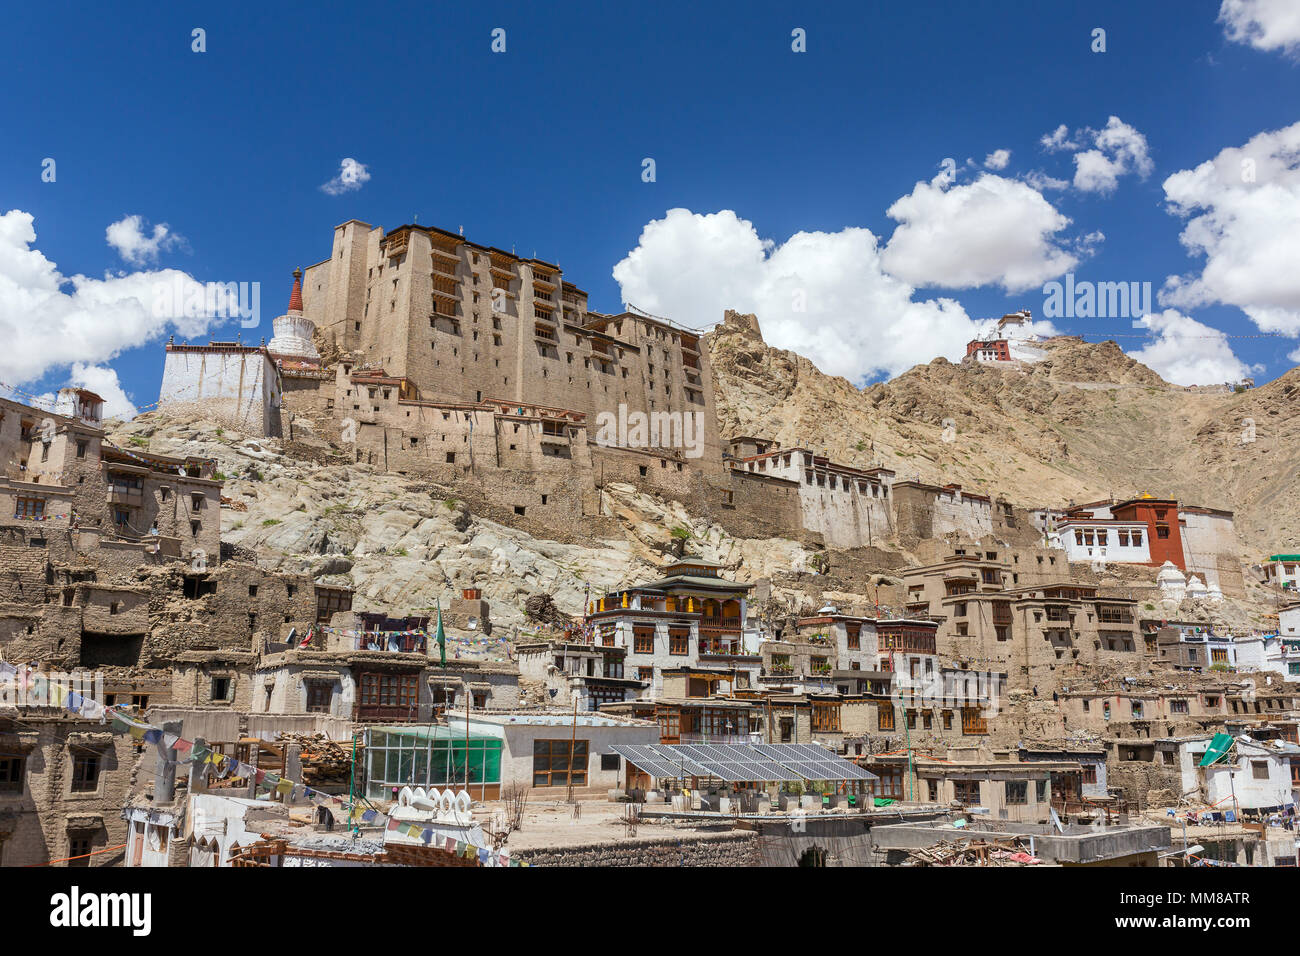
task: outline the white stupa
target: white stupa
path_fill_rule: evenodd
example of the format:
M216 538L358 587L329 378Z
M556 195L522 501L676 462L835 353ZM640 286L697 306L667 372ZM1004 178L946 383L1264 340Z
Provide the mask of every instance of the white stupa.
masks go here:
M272 320L274 335L267 347L273 355L294 361L319 363L321 358L313 343L314 323L303 314L301 283L302 269L295 269L293 286L288 311L283 315Z
M1185 577L1171 561L1165 561L1159 571L1156 579L1164 600L1170 600L1176 602L1183 600L1187 590L1187 582Z
M1217 583L1211 583L1208 587L1207 600L1213 603L1222 603L1224 600L1224 596L1220 587Z
M1205 600L1208 595L1208 589L1204 583L1197 575L1193 574L1187 581L1186 596L1193 600Z

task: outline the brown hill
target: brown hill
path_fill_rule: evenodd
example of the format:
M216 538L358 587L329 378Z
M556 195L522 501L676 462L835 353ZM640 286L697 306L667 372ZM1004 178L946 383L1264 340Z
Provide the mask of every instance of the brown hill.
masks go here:
M708 337L722 435L758 435L827 452L833 460L864 467L882 463L903 478L956 483L1024 505L1051 505L1146 493L1174 496L1189 504L1232 510L1247 557L1300 547L1300 498L1293 483L1300 463L1300 368L1258 389L1241 392L1190 391L1170 384L1124 353L1115 342L1089 343L1063 336L1040 343L1048 357L1037 363L1003 368L936 359L887 382L859 389L843 378L826 375L801 355L767 346L753 317L730 314Z

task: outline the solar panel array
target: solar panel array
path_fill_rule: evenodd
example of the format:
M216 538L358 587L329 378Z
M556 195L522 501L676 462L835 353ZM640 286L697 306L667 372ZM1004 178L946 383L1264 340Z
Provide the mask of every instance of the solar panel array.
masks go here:
M718 744L656 745L613 745L610 749L626 758L632 765L655 778L711 777L728 782L767 782L873 780L877 777L863 770L854 763L817 746L802 744L764 744L742 745Z
M848 780L863 781L877 779L876 775L869 773L850 761L840 757L821 747L809 744L755 744L754 748L795 771L808 780Z

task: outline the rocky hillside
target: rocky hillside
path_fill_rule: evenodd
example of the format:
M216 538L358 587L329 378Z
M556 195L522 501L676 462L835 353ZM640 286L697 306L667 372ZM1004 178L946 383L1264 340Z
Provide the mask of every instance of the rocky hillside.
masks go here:
M785 445L806 445L826 452L834 460L865 467L878 463L895 470L900 478L962 483L967 489L1002 495L1019 505L1045 505L1148 493L1236 512L1236 525L1248 558L1300 549L1300 497L1293 489L1300 456L1300 368L1260 388L1237 394L1193 393L1169 384L1110 342L1093 344L1062 336L1044 343L1049 357L1038 364L1008 368L952 363L940 358L889 381L860 390L843 378L826 375L801 355L767 346L752 317L733 316L706 337L714 373L721 434L769 435Z
M688 550L728 566L739 580L749 581L808 565L809 554L793 541L735 539L681 505L641 495L628 485L608 484L602 506L617 534L576 544L539 538L478 516L437 486L359 465L322 466L285 455L278 440L247 437L208 422L180 420L153 411L113 431L111 441L164 454L212 457L223 480L222 541L254 552L263 566L304 573L356 589L355 609L403 614L423 611L467 587L480 588L491 603L494 625L507 628L524 623L523 608L530 595L549 594L564 613L581 614L586 588L596 593L653 578L674 544L673 529L689 530Z

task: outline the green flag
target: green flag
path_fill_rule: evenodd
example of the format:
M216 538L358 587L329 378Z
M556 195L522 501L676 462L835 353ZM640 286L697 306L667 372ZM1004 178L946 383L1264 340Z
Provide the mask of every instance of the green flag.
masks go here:
M440 665L445 668L446 662L445 649L446 637L443 624L440 606L440 599L438 599L437 606L437 620L436 639L439 646L440 654Z

